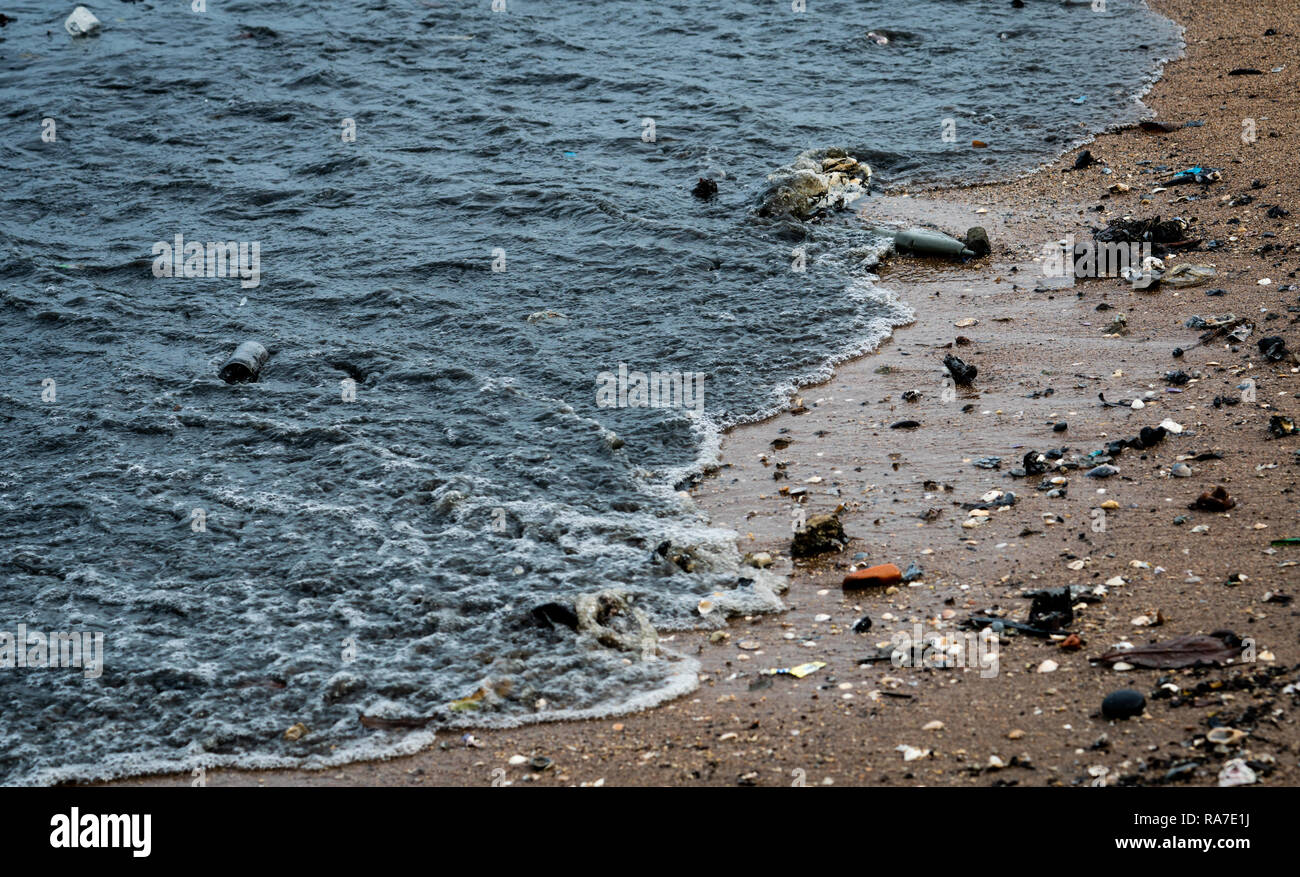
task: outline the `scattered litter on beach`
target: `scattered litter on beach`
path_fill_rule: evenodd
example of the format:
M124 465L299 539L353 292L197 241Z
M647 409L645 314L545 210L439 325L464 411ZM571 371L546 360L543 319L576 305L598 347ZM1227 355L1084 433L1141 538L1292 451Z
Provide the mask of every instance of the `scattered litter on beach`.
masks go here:
M786 675L796 678L803 678L827 666L826 662L820 661L814 661L805 663L789 668L773 668L762 671L767 676Z

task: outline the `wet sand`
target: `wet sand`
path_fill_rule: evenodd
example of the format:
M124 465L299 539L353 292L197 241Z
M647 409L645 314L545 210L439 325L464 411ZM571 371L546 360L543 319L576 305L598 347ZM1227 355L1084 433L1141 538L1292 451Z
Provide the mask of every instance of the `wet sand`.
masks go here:
M1206 0L1158 0L1156 7L1187 27L1188 55L1170 66L1145 101L1166 122L1204 121L1163 135L1129 129L1101 136L1087 147L1107 164L1067 173L1078 151L1014 183L872 197L858 206L871 221L922 222L959 234L975 224L987 228L994 253L963 265L898 257L881 276L919 315L874 354L843 365L829 383L805 389L793 412L727 434L720 469L692 492L713 519L740 532L743 551L769 551L792 577L784 615L733 621L722 638L678 633L667 645L702 662L700 689L657 709L620 718L477 732L474 748L450 731L422 754L322 771L208 771L207 785L989 785L1214 784L1227 758L1247 758L1267 786L1300 783L1297 682L1300 678L1300 607L1265 596L1300 589L1300 547L1269 548L1270 539L1300 535L1300 436L1272 438L1266 426L1275 413L1300 417L1300 374L1292 363L1267 363L1256 348L1257 338L1278 334L1300 350L1300 280L1300 183L1295 140L1300 123L1300 10L1283 1L1234 6L1230 17ZM1066 282L1042 276L1042 246L1127 213L1190 219L1192 237L1221 241L1165 260L1214 265L1218 276L1200 287L1134 292L1119 278ZM1026 620L1029 589L1112 582L1101 602L1079 605L1073 627L1085 643L1074 652L1047 638L1003 636L997 675L984 679L976 668L924 669L858 662L914 622L949 634L974 611ZM1255 642L1255 662L1214 669L1116 671L1089 661L1122 640L1137 643L1227 628ZM1062 498L1036 489L1042 476L1009 477L1026 450L1089 452L1167 418L1186 428L1153 448L1117 455L1118 475L1100 481L1073 470ZM838 512L850 541L844 551L794 565L789 558L793 501L781 488L806 491L803 513ZM898 589L844 592L840 581L859 553L870 563L918 564L924 577ZM1245 343L1197 343L1188 316L1230 313L1253 319L1256 329ZM1221 182L1151 192L1160 178L1139 160L1176 169L1198 164L1223 167ZM1147 695L1145 715L1123 722L1100 717L1103 696L1128 686ZM962 508L994 489L1014 491L1019 501L972 529ZM946 401L942 358L950 352L979 367L978 379ZM1190 501L1219 484L1238 501L1227 514L1188 510ZM1204 733L1220 723L1248 733L1230 747L1206 743ZM757 672L809 661L827 664L802 680ZM1256 402L1214 407L1214 397L1240 398L1244 379L1256 382ZM127 779L123 784L189 785L189 774ZM1142 397L1154 394L1143 409L1103 407L1098 400ZM552 759L544 772L508 762L515 755ZM1172 393L1163 375L1178 368L1194 376ZM1258 139L1243 143L1243 119L1254 119ZM1002 458L1000 470L973 465L990 455ZM1103 532L1093 511L1111 500ZM899 745L930 752L906 762ZM1179 461L1192 467L1191 478L1169 474ZM1227 76L1238 66L1260 69L1263 75ZM865 635L851 629L865 615L873 622ZM1163 620L1158 627L1135 626L1142 615ZM1123 334L1110 331L1118 313L1127 319ZM1294 215L1268 218L1274 204Z

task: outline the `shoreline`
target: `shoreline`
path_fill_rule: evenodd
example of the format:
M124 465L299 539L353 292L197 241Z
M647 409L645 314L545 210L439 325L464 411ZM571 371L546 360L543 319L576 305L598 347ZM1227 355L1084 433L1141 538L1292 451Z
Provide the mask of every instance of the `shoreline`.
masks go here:
M706 631L665 636L671 648L701 660L701 684L694 692L640 714L473 732L481 747L462 746L461 731L438 732L438 743L418 754L321 770L208 770L207 785L537 785L1093 784L1097 781L1213 785L1226 757L1203 739L1212 721L1247 731L1242 750L1267 784L1300 784L1297 696L1281 690L1298 679L1300 622L1290 605L1263 601L1265 593L1300 579L1282 552L1265 554L1269 539L1300 534L1296 516L1300 439L1269 439L1266 408L1213 407L1212 398L1233 393L1248 363L1262 401L1300 417L1300 376L1259 360L1255 339L1278 334L1300 350L1295 321L1297 255L1296 218L1265 218L1264 204L1300 209L1295 162L1285 146L1299 115L1294 100L1300 15L1275 1L1245 11L1226 29L1201 0L1157 0L1152 7L1183 25L1186 48L1145 96L1159 119L1204 120L1206 124L1156 136L1131 128L1096 135L1089 148L1113 168L1064 173L1076 151L1013 181L875 196L858 203L876 219L934 222L954 234L982 224L993 243L994 255L961 265L900 258L881 271L881 283L899 289L918 316L873 351L838 364L828 382L800 389L806 413L787 412L724 433L720 470L692 490L715 523L736 529L743 551L771 551L791 578L785 614L731 622L719 643ZM1127 211L1139 216L1195 213L1194 228L1225 246L1182 253L1169 262L1216 262L1218 276L1205 286L1136 293L1114 278L1049 288L1034 260L1042 245ZM915 624L947 632L972 612L992 609L1023 620L1028 589L1111 581L1127 580L1078 612L1085 648L1073 653L1027 637L1006 637L999 676L984 680L974 669L924 670L857 663L880 641ZM1088 662L1119 639L1138 643L1226 627L1253 636L1273 659L1237 669L1116 672ZM1070 472L1067 496L1053 499L1034 489L1040 479L1006 477L1023 450L1067 446L1083 453L1168 417L1188 428L1145 454L1129 449L1115 460L1121 473L1102 484ZM808 516L837 508L851 542L844 551L792 566L788 556L791 505L779 487L804 487ZM841 592L839 581L858 552L874 563L918 564L926 575L898 591ZM1185 185L1154 195L1139 160L1184 167L1201 162L1226 169L1201 202L1166 203L1202 189ZM1237 350L1195 343L1186 316L1228 311L1255 316L1256 332ZM1111 723L1096 714L1105 693L1129 685L1147 694L1146 717ZM977 502L989 489L1014 490L1020 502L976 528L963 529L960 502ZM973 387L942 403L942 356L949 351L980 367ZM1218 483L1240 501L1228 516L1186 510L1188 501ZM1100 407L1096 393L1124 399L1153 389L1161 400L1141 411ZM1100 489L1121 505L1103 534L1089 527ZM755 670L816 661L828 665L803 679L761 676ZM188 785L189 773L124 778L117 785ZM1191 460L1192 478L1168 477L1178 457L1208 452L1223 459ZM1167 394L1162 376L1174 368L1203 375ZM1259 118L1259 140L1248 146L1235 139L1242 118ZM1277 67L1284 73L1226 79L1230 66ZM519 755L553 760L544 772L509 763ZM1127 315L1126 336L1105 333L1118 312ZM1138 628L1130 621L1145 614L1164 620L1160 627ZM986 455L1004 458L1000 471L972 465ZM1219 199L1245 193L1256 200L1239 208ZM785 461L788 479L774 482L771 465ZM865 636L850 629L864 615L874 622ZM922 424L912 431L888 428L906 417ZM1166 676L1180 691L1155 699ZM900 745L930 753L905 762ZM1115 182L1131 191L1098 199Z

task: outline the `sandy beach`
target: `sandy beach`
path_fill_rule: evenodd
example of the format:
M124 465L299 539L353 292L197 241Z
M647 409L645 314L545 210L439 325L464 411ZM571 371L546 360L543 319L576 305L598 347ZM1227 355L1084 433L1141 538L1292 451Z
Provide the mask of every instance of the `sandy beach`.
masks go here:
M1300 369L1291 359L1268 360L1256 342L1273 335L1300 351L1300 183L1295 140L1300 120L1300 8L1278 0L1224 7L1204 0L1157 0L1153 6L1186 27L1187 49L1143 100L1170 131L1134 127L1104 134L1086 146L1098 162L1074 171L1078 148L1026 177L1000 184L872 196L855 205L865 221L933 226L958 236L974 225L987 229L993 253L964 263L898 256L881 276L918 315L878 351L841 366L832 381L804 389L786 414L727 434L718 470L691 491L715 522L740 532L743 551L770 553L791 579L783 615L736 620L722 634L678 633L665 644L702 662L699 689L657 709L617 718L475 732L472 747L455 730L418 755L321 771L208 771L206 785L1023 785L1216 785L1226 763L1241 758L1263 786L1300 784L1300 609L1289 600L1300 584L1300 547L1269 543L1300 534L1300 434L1276 437L1268 427L1275 416L1300 418ZM1043 275L1043 247L1126 216L1186 218L1191 245L1168 252L1164 264L1210 265L1216 273L1200 285L1135 291L1121 278L1067 280ZM1077 641L1002 633L996 675L971 667L927 669L867 661L895 633L920 629L958 637L971 614L1026 621L1032 591L1073 585L1091 596L1072 601ZM1138 645L1222 629L1249 641L1251 659L1213 668L1116 670L1095 660L1120 642ZM1150 447L1114 453L1110 478L1087 477L1084 469L1012 477L1028 451L1086 455L1168 420L1181 427ZM849 541L842 551L795 562L789 557L792 511L838 514ZM922 575L896 587L845 591L840 583L854 564L917 565ZM1201 344L1189 318L1229 314L1254 325L1245 341L1218 335ZM1142 715L1118 722L1101 716L1102 699L1127 687L1147 698ZM979 369L974 381L947 394L943 358L952 353ZM1210 184L1163 185L1170 172L1197 165L1223 169ZM1191 509L1198 496L1220 486L1236 501L1226 512ZM190 785L187 774L126 778L126 785ZM759 672L808 662L825 664L802 679ZM991 491L1015 492L1014 505L985 499ZM1141 39L1133 34L1080 35L1081 39ZM962 506L992 502L986 516Z

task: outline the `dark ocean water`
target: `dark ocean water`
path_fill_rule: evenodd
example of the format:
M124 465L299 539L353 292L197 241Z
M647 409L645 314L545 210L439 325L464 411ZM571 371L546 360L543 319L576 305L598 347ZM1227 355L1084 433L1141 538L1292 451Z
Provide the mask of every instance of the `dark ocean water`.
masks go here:
M764 414L843 357L871 348L912 314L870 275L884 245L848 213L806 221L756 215L765 177L806 151L839 146L874 167L876 183L960 181L1022 173L1104 125L1138 117L1137 95L1180 43L1174 26L1134 2L1083 3L811 0L800 15L786 2L547 3L433 2L211 2L201 15L182 2L95 3L103 33L74 41L61 26L73 3L8 2L0 42L3 184L0 207L0 631L102 632L103 674L64 668L0 668L0 782L33 783L218 764L319 766L421 746L438 727L608 713L655 702L694 685L695 663L666 651L653 662L532 621L531 607L607 588L626 588L660 629L719 622L696 612L700 597L721 589L732 609L775 609L762 577L741 571L732 533L711 526L675 488L715 454L718 428ZM155 277L154 244L184 239L257 243L260 283L243 289L238 278ZM599 373L630 369L704 374L699 409L597 407ZM272 350L260 383L228 386L215 377L225 355L247 338ZM422 730L368 730L359 716L433 720ZM493 692L479 711L453 712L448 703L483 688ZM711 202L689 194L701 175L720 184ZM282 736L297 721L310 731L295 743ZM806 252L807 271L791 271L793 249ZM955 124L956 144L941 139L945 118Z

